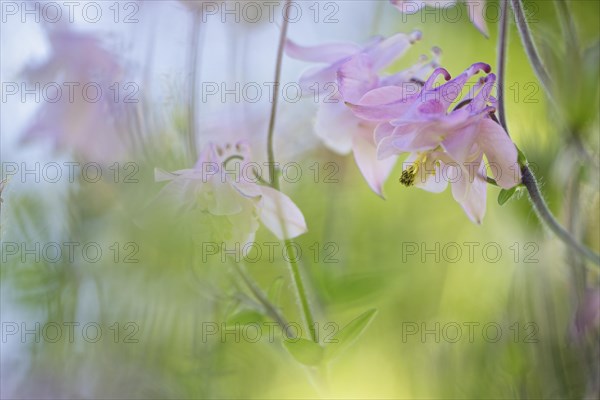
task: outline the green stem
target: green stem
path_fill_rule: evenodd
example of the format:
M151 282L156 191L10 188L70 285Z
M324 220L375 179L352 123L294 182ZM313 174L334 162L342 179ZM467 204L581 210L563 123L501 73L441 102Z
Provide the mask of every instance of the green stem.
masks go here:
M286 253L289 263L293 283L296 288L297 296L301 306L305 321L309 331L312 341L318 344L318 339L315 327L314 319L311 310L299 266L295 255L291 254L290 250L291 242L289 239L285 239L284 244Z
M278 190L279 186L275 165L274 148L273 142L277 110L277 106L279 95L279 87L282 65L283 55L289 22L289 17L288 13L290 8L291 0L286 0L284 7L285 12L284 12L277 54L275 75L273 88L271 113L269 122L267 144L267 153L271 187Z
M274 134L277 110L279 87L284 49L289 22L289 18L287 14L290 8L291 0L287 0L284 8L285 12L283 17L276 62L275 76L272 97L273 101L271 109L271 113L269 122L267 142L267 150L270 180L270 186L274 189L279 190L279 184L278 175L275 167L274 144ZM297 298L300 304L303 316L312 340L317 343L318 339L317 335L315 331L314 320L308 300L300 269L294 255L290 252L291 241L288 239L284 239L284 250L288 259L293 283L296 289Z
M540 191L536 178L525 162L521 167L522 175L522 183L526 188L537 215L557 237L572 248L572 249L596 264L600 266L600 256L579 242L565 229L561 226L551 213ZM498 79L498 101L499 121L509 137L510 136L506 122L503 91L505 80L505 73L507 42L507 17L508 9L507 0L502 2L502 17L498 42L498 64L499 68ZM526 20L522 9L520 0L512 0L513 9L521 37L532 64L540 80L543 84L550 81L538 55L530 35Z
M573 55L577 55L579 47L579 41L577 32L574 21L572 17L572 13L570 9L567 1L563 0L555 0L555 5L557 13L558 18L560 22L561 26L563 32L566 37L567 49Z
M553 98L551 80L549 76L533 40L522 5L522 0L511 0L512 8L515 15L515 21L525 50L536 75L546 90L546 92L551 99Z
M265 309L268 315L278 323L282 329L286 331L286 336L289 338L294 338L295 334L285 318L274 304L269 300L267 295L262 290L260 287L247 272L243 266L233 260L232 259L232 264L248 288Z
M567 230L563 228L553 216L540 192L536 179L529 167L525 165L521 167L522 175L522 180L523 184L527 189L532 203L540 220L546 223L547 227L560 239L580 254L600 267L600 256L588 248L577 241Z
M192 164L193 164L197 161L198 155L196 135L197 97L197 81L199 73L198 72L198 58L202 20L200 12L193 12L193 21L191 42L190 63L189 68L191 76L190 89L190 104L188 112L188 143L190 156Z
M508 0L501 0L501 18L499 27L498 42L498 57L497 61L498 77L498 85L497 89L498 103L498 115L501 126L508 132L506 117L504 95L505 91L504 88L506 72L506 55L508 44L508 37L507 33L508 23L508 15L509 11L508 6Z

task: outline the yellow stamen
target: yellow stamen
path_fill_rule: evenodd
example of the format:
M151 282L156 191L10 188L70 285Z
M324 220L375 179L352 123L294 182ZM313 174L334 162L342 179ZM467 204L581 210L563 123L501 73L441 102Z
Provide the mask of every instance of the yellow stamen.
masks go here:
M407 168L407 169L403 171L400 179L400 183L407 187L411 187L414 183L417 170L417 166L416 168L417 163L415 163Z

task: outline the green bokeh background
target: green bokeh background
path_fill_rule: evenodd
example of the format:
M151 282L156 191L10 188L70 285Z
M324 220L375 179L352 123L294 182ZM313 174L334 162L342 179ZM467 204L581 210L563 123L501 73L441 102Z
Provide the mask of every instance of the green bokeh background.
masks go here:
M140 158L140 184L83 184L62 200L67 215L58 222L43 193L30 194L7 191L2 208L2 241L66 241L67 237L106 243L135 241L139 246L138 263L104 263L100 265L50 265L43 263L2 263L2 295L35 312L43 321L98 321L103 326L135 322L137 343L113 343L112 339L94 343L26 343L30 356L29 384L21 396L81 396L80 386L88 388L87 396L107 398L428 398L581 398L590 394L590 382L598 382L597 327L584 342L577 343L568 335L578 302L572 271L581 271L582 260L541 227L524 194L501 207L495 202L499 189L489 186L487 213L482 227L471 223L448 191L437 195L399 185L400 164L385 186L386 201L374 195L364 183L351 157L338 157L323 149L302 154L303 177L300 182L281 186L306 216L309 232L295 240L303 250L301 265L320 327L331 321L342 327L364 311L375 308L379 312L363 335L338 360L320 368L303 367L286 351L280 340L236 343L234 333L221 340L218 334L202 341L202 323L234 323L242 318L261 323L252 297L232 266L216 255L203 262L199 245L207 231L192 218L173 219L159 207L142 207L161 187L153 182L154 166L177 169L181 150L154 146L150 158ZM582 84L592 88L590 98L578 99L589 105L592 120L576 134L593 159L589 163L574 150L572 128L548 107L542 88L526 102L524 84L538 84L520 44L516 27L511 23L507 86L519 84L520 96L506 95L510 134L535 167L552 210L563 224L575 224L578 238L599 251L598 140L598 69ZM489 23L490 39L478 34L471 24L420 23L420 14L415 14L401 27L384 26L391 31L419 27L424 33L423 45L403 58L410 61L431 45L443 48L442 63L454 76L473 62L486 61L495 67L497 24ZM281 284L281 309L290 321L302 323L285 261L277 251L274 262L246 263L247 270L265 291ZM535 12L536 23L530 25L544 55L550 47L563 56L556 58L568 66L554 7L550 1L526 2ZM596 1L569 1L581 40L581 50L598 42L600 3ZM457 263L432 255L406 255L410 242L429 249L457 243L463 252ZM442 333L405 336L408 325L431 328L455 322L463 328L460 340L452 344ZM310 167L314 162L338 164L337 183L314 182ZM336 263L324 263L323 255L315 262L310 246L334 243ZM497 343L485 340L480 329L487 323L497 323L503 330ZM503 251L495 263L486 259L482 246L493 243ZM263 226L256 237L259 243L277 241ZM598 273L593 268L586 273L588 285L598 287ZM470 343L464 323L477 323L474 340ZM97 299L82 305L81 293L95 293ZM478 243L471 263L465 243ZM571 76L583 76L578 64L568 68ZM511 327L516 323L520 330L516 341ZM159 132L167 142L174 133ZM514 245L520 250L515 263ZM569 95L556 94L569 102ZM532 252L531 262L523 261Z

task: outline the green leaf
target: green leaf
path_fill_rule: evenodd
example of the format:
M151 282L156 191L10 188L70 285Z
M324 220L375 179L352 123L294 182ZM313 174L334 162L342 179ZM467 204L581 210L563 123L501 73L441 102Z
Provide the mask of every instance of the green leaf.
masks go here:
M268 290L268 297L270 301L274 304L280 304L280 299L284 282L284 279L281 277L277 277L273 282Z
M291 355L299 362L305 365L312 366L319 365L323 359L324 353L324 348L319 345L319 344L307 339L301 338L295 341L290 341L288 340L284 341L284 345Z
M515 194L518 188L517 186L516 186L512 188L507 190L508 189L502 189L499 194L498 199L498 204L502 206L503 205Z
M366 330L368 326L374 318L377 312L377 309L370 309L359 316L346 325L344 328L334 335L329 344L326 344L326 359L330 360L340 355L352 345Z
M524 166L528 164L528 162L526 157L524 153L517 147L518 157L518 163L520 166Z
M262 323L265 319L264 315L258 311L245 309L238 312L228 318L226 322L227 325L235 326L237 324L244 326L245 325L254 324L258 324Z

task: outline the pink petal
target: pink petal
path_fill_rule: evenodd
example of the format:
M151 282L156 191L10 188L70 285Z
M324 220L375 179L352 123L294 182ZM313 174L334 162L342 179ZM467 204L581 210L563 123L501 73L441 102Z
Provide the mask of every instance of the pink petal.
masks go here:
M480 122L479 129L478 142L487 158L492 172L498 185L506 189L512 188L521 182L521 173L518 164L518 155L516 147L502 127L491 119L485 118Z
M222 183L217 179L213 179L211 187L214 198L207 207L209 212L214 215L231 215L239 213L242 211L242 201L248 201L240 195L230 183Z
M337 87L337 72L340 67L344 63L346 59L342 61L325 67L312 67L303 73L299 79L299 83L304 95L309 96L320 95L318 96L324 95L329 99L332 95L336 95L339 90ZM321 97L319 100L324 101Z
M483 79L483 82L478 89L477 95L473 98L468 107L473 113L488 112L489 104L491 101L491 93L494 88L495 90L496 74L491 73Z
M417 1L409 0L411 1L403 0L390 0L390 3L396 7L400 12L408 14L413 14L415 13L426 5L424 1Z
M306 222L302 213L289 197L282 193L269 187L262 187L262 197L259 204L259 216L262 223L281 240L293 238L307 232Z
M393 134L385 137L378 141L378 158L383 159L395 154L399 154L407 152L413 152L427 150L437 147L439 142L437 141L430 143L425 140L425 136L430 137L430 135L423 135L418 126L412 124L398 127L393 127ZM376 133L376 135L383 135L383 133ZM426 131L426 133L430 133L432 131ZM415 143L418 139L420 142ZM390 129L386 127L385 130Z
M421 31L414 31L410 34L398 33L384 40L367 52L373 61L373 68L378 71L388 66L395 60L404 55L409 48L413 44L421 38Z
M384 138L378 142L377 151L377 159L382 160L402 153L394 145L395 137L389 136Z
M364 105L391 105L400 102L406 102L410 98L408 94L413 94L413 92L407 93L406 87L400 86L384 86L375 89L368 92L360 99L359 104Z
M468 125L457 131L449 132L441 144L443 148L453 160L462 165L466 162L472 150L474 144L478 136L478 126L471 124L473 125Z
M454 5L456 0L389 0L400 12L408 14L414 14L422 8L426 6L435 7L440 7L444 8Z
M358 104L347 103L348 106L357 117L371 121L388 121L398 117L401 112L408 107L407 99L404 88L397 86L387 86L378 88L368 92L361 99Z
M349 108L344 105L340 99L338 103L322 103L317 112L315 127L315 133L324 143L330 150L342 155L349 154L352 148L352 137L360 132L367 127L372 132L374 126L371 122L364 121L356 117Z
M437 163L428 161L426 167L423 165L415 178L415 186L423 190L433 193L440 193L446 190L448 185L448 181L442 173L442 169L449 167ZM436 171L434 174L426 173L425 172ZM424 168L428 169L425 171Z
M405 124L397 127L395 134L398 139L400 133L404 133L404 138L400 141L393 142L395 146L403 151L411 151L409 152L432 150L439 146L443 138L444 131L438 128L439 124L437 121L429 122L424 121Z
M155 182L171 181L172 180L177 178L178 176L177 174L165 171L159 168L155 168L154 175Z
M363 53L353 57L347 62L342 65L337 72L337 80L339 87L340 93L343 99L348 102L354 103L358 102L363 95L369 91L377 87L379 80L377 73L373 68L373 64L371 58Z
M292 41L287 38L285 45L285 51L288 56L300 60L310 62L332 63L358 53L362 50L358 44L350 43L330 43L322 45L310 46L301 46Z
M375 143L378 143L384 139L390 136L394 133L395 127L390 124L386 122L380 124L378 124L374 132L374 139Z
M452 182L452 193L455 200L460 204L467 215L474 223L481 224L486 212L487 182L481 177L485 175L485 166L482 161L478 170L478 174L474 177L470 177L463 173L461 175L457 182ZM470 182L471 178L474 181Z
M483 35L487 38L489 38L489 35L485 18L485 0L479 0L472 2L467 2L467 6L470 20Z
M377 150L373 138L372 132L365 131L361 134L354 136L353 147L353 152L356 163L363 176L372 190L378 195L383 197L383 185L396 164L397 157L391 157L381 161L377 157Z

